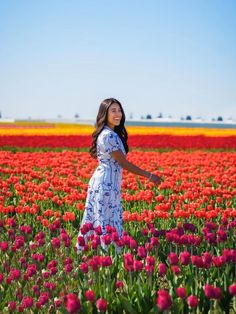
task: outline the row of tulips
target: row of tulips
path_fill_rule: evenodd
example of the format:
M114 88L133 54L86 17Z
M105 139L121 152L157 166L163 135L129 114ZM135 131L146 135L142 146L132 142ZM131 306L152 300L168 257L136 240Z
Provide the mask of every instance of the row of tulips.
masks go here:
M158 149L162 148L193 149L236 149L236 136L217 136L193 135L176 135L160 134L158 135L130 135L128 141L130 148L135 148ZM28 147L35 148L33 147L64 148L85 148L91 145L91 135L54 135L50 136L36 135L4 135L0 137L0 147Z
M3 312L24 312L30 309L34 312L49 313L60 313L65 310L69 313L92 313L96 312L119 313L158 313L169 309L178 313L198 312L203 313L214 309L215 313L227 312L236 310L236 281L235 274L236 252L234 248L235 238L227 242L228 249L219 246L194 246L190 249L184 248L178 251L174 245L171 249L166 240L160 237L136 234L132 235L125 232L119 239L115 229L108 226L106 235L102 235L98 227L85 243L83 235L78 238L79 245L85 250L78 254L74 248L73 233L66 231L66 227L58 220L42 230L35 220L33 227L19 224L17 215L13 218L8 218L0 221L2 238L0 244L1 259L0 276L0 285L1 297L0 306ZM87 225L84 235L93 229L92 225ZM103 251L101 244L106 243L108 250ZM145 227L150 230L156 225L152 224ZM234 220L234 227L231 231L235 232L236 224ZM216 258L222 261L216 264ZM116 254L117 248L122 249Z
M236 159L235 152L219 152L215 153L196 151L191 153L174 151L162 153L158 152L146 152L134 151L128 154L128 159L139 166L145 164L147 170L163 176L164 180L157 190L152 183L141 177L138 178L132 174L125 171L122 183L122 197L124 201L124 221L142 221L149 222L160 219L166 220L172 217L176 219L188 219L192 217L199 219L210 219L220 217L227 218L235 216ZM0 186L1 190L0 201L0 212L6 214L17 213L22 215L26 213L37 214L42 224L47 225L48 221L60 217L65 221L72 221L75 226L79 224L84 206L83 205L86 197L87 183L97 165L97 161L91 158L87 152L79 152L67 151L59 153L55 152L38 152L30 153L20 152L16 153L6 152L0 152L1 177ZM142 210L136 210L137 203Z
M33 136L40 135L44 136L63 135L67 136L72 135L91 135L94 130L94 126L92 125L65 123L57 123L35 122L23 122L7 123L0 123L1 134L5 136L14 135L26 136L24 135ZM130 135L175 135L189 135L194 136L203 135L212 137L231 136L236 136L236 130L235 125L223 125L219 128L215 128L213 123L210 128L204 127L204 124L198 127L193 127L193 124L189 123L185 125L182 123L183 126L176 126L173 122L172 126L165 124L160 123L159 125L148 125L144 126L130 125L126 125L127 130Z
M181 313L236 312L236 252L235 248L236 222L235 218L236 192L236 153L224 152L215 153L196 151L191 153L174 151L165 153L132 151L128 156L129 160L140 166L146 165L148 170L163 176L165 180L158 189L144 178L138 178L124 170L123 188L124 228L123 236L119 238L115 229L107 225L106 234L101 234L101 229L88 224L82 228L82 236L77 238L78 230L83 212L88 180L97 165L97 161L92 159L87 152L66 151L61 153L50 152L24 153L0 152L0 278L0 308L2 312L69 313L156 313L167 311ZM76 243L84 249L79 254L75 248Z

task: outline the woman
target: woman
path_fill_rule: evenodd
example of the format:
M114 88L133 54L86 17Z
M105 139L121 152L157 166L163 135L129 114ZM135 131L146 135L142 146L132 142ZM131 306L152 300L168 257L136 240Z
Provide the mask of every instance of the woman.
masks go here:
M84 214L81 224L77 247L80 251L87 241L88 236L92 234L96 231L96 234L105 235L110 226L116 229L119 239L122 235L123 225L121 199L121 190L122 168L123 168L133 173L147 178L157 185L161 183L162 179L158 176L142 169L133 164L126 159L126 155L129 151L127 141L128 136L124 125L125 121L125 115L121 103L113 97L105 100L101 103L96 120L96 128L92 136L93 140L90 150L91 156L98 159L99 165L95 171L89 182ZM106 248L106 244L102 243L103 248Z

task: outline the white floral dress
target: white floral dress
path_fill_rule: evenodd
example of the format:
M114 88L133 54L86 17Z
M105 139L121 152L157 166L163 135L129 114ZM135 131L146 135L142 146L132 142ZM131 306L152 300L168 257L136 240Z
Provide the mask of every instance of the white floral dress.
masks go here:
M94 228L100 226L104 235L106 232L106 226L109 225L116 228L119 237L121 237L123 229L123 224L121 200L121 189L122 169L118 162L112 157L111 152L119 150L126 154L123 144L118 134L107 126L106 125L99 135L97 141L97 156L99 164L91 178L88 185L87 197L85 205L85 210L81 224L81 228L86 223L92 223Z

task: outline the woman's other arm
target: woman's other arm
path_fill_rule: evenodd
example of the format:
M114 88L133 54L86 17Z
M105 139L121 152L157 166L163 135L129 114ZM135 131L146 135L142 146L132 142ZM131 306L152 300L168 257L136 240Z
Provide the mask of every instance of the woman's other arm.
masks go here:
M118 150L111 152L113 158L118 162L120 166L128 171L133 173L147 178L152 182L158 185L162 182L162 178L147 171L140 168L127 160L125 156L122 151Z

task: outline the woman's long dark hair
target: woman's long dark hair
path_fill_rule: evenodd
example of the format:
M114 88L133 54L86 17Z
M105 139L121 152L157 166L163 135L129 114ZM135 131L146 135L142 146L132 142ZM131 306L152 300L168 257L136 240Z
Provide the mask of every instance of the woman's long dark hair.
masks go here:
M113 98L109 98L102 101L100 105L99 110L97 116L95 127L96 128L92 135L92 143L91 147L89 151L91 155L93 158L97 158L97 148L96 150L97 143L97 139L99 135L103 129L105 125L107 125L108 110L111 105L114 104L118 104L120 107L122 113L122 117L119 126L115 126L114 130L119 136L124 146L126 153L128 153L129 149L127 142L128 138L128 135L126 129L124 125L125 121L125 114L121 104L119 101Z

